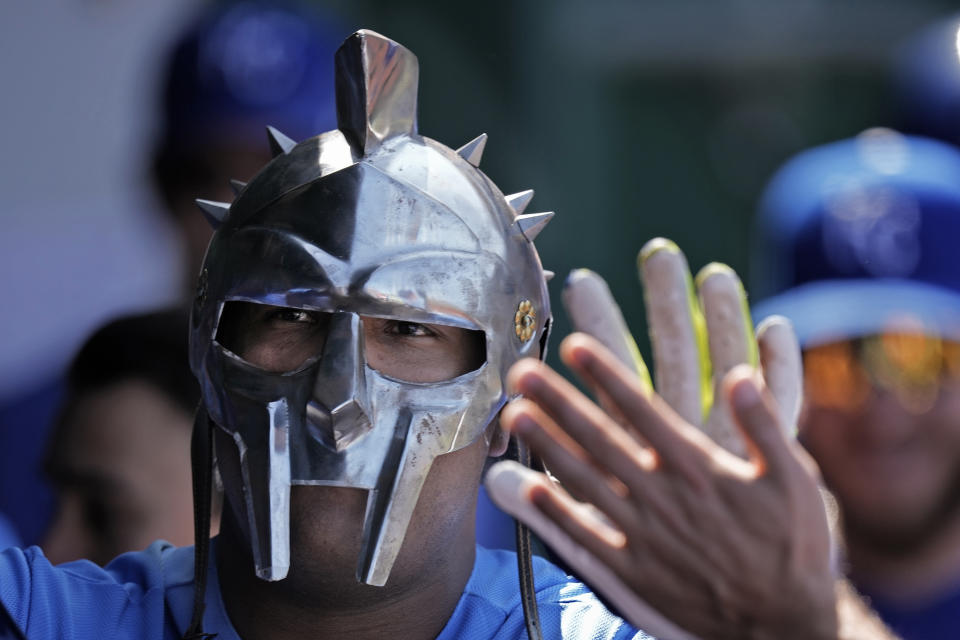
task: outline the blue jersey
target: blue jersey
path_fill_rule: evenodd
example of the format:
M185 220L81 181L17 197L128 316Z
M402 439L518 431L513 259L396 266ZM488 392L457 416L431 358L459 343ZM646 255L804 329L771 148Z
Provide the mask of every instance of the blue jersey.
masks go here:
M138 640L179 640L188 625L193 601L193 547L176 548L168 543L156 542L144 551L123 554L104 568L83 560L53 567L35 546L25 550L11 548L0 553L0 599L10 618L27 638L74 640L128 638ZM492 551L478 546L474 568L462 596L438 640L518 640L526 638L522 607L520 603L515 553L508 551ZM534 562L540 616L545 638L572 640L616 640L648 637L611 613L585 586L543 559L535 557ZM229 621L220 593L215 562L210 561L203 631L217 634L217 640L241 640ZM0 629L5 625L0 615Z
M919 602L908 606L888 600L880 596L870 593L868 589L862 591L882 620L904 640L955 640L960 632L960 582L944 592L923 602Z

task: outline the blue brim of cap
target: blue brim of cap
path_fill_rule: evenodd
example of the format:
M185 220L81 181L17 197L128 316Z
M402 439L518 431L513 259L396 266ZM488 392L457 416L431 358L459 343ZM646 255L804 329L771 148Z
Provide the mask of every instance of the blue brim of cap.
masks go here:
M898 329L918 330L953 340L960 340L960 294L950 289L913 281L890 279L872 280L833 280L816 282L803 285L757 303L751 309L754 321L759 322L771 315L785 315L793 324L801 346L810 346Z

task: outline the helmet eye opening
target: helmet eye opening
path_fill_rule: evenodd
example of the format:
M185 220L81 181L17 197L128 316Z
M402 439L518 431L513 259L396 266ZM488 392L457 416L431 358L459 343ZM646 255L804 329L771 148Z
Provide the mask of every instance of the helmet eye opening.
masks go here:
M272 373L291 373L303 368L322 354L332 313L310 309L276 306L255 302L236 300L229 300L224 303L214 340L219 345L252 367Z
M485 331L397 318L362 316L359 335L334 320L348 312L335 312L296 307L277 306L251 301L231 300L224 303L215 338L217 344L250 366L271 373L291 373L301 370L319 360L331 360L324 368L335 367L335 375L349 376L356 365L349 363L360 361L384 376L401 382L418 383L436 383L449 381L481 368L488 361ZM345 349L355 354L345 360Z

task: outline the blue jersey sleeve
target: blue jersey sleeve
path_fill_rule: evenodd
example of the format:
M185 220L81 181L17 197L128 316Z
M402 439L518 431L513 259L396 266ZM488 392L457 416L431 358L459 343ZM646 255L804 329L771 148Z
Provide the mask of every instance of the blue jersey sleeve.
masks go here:
M121 555L104 569L85 560L53 567L36 546L27 549L9 548L0 553L0 600L13 625L27 638L78 640L116 638L147 640L164 638L164 591L162 565L162 551L170 545L156 543L144 551Z

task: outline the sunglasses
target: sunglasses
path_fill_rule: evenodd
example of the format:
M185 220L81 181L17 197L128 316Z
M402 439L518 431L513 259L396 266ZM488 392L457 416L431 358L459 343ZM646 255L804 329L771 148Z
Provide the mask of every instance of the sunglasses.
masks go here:
M885 332L885 333L829 343L804 349L804 370L805 400L810 406L847 411L858 411L875 392L884 391L894 394L903 407L914 413L922 413L932 408L943 386L960 382L960 343L917 332Z

